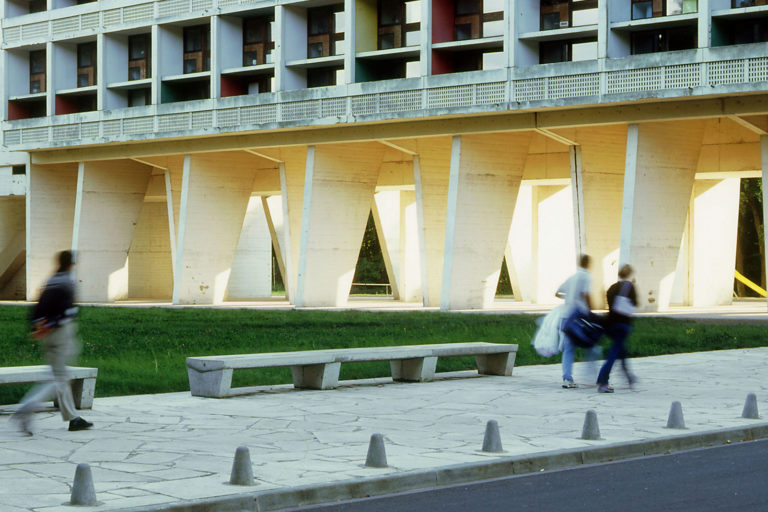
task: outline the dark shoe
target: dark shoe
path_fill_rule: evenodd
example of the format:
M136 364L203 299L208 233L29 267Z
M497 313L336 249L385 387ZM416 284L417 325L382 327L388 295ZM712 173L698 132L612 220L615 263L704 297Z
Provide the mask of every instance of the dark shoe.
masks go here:
M614 388L606 384L602 385L598 385L597 390L598 393L614 393Z
M33 434L31 418L30 414L26 413L22 413L17 411L11 416L10 420L17 423L17 428L23 433L31 437Z
M81 417L77 417L69 422L69 431L75 431L86 430L92 427L93 423L87 421Z

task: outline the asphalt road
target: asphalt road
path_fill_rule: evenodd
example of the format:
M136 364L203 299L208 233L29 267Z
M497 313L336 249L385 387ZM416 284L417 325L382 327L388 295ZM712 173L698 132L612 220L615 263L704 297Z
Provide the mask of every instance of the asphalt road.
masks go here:
M532 511L605 512L694 511L699 512L722 511L768 511L768 439L659 456L504 478L482 482L314 507L295 509L304 512L412 512Z

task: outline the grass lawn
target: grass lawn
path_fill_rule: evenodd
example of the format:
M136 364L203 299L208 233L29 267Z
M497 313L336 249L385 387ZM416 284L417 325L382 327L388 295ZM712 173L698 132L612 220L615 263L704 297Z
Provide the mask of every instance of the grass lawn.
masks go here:
M272 311L236 309L95 307L81 307L79 323L84 348L78 364L100 368L95 395L104 396L189 390L185 362L186 356L286 351L330 348L477 341L517 343L519 347L516 365L558 363L558 358L544 359L535 353L530 343L536 327L534 316L521 314L492 315L425 312L382 312ZM765 326L755 325L714 324L664 318L639 318L630 341L630 352L636 356L760 346L766 345ZM41 354L37 343L28 339L27 306L1 306L0 311L0 351L3 355L2 366L41 364ZM234 372L234 386L291 383L290 368ZM341 365L341 379L389 376L389 364L384 362ZM474 368L473 358L450 358L438 361L438 372ZM16 403L29 386L1 386L0 403Z

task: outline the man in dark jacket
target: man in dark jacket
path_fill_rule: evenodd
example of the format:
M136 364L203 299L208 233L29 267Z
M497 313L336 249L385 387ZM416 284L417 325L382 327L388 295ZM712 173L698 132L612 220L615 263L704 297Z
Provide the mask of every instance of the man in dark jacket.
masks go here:
M29 435L33 435L32 422L32 413L40 409L42 402L49 400L55 396L63 419L69 422L69 431L89 429L93 425L78 415L73 399L67 363L76 357L79 351L79 346L75 330L75 316L78 309L74 306L75 286L70 273L74 265L73 252L65 251L58 254L59 269L48 281L31 315L32 327L32 337L41 340L44 353L52 372L52 380L38 384L23 398L20 406L12 418L17 421L21 430Z
M635 376L630 372L627 361L628 355L625 343L632 330L632 316L638 303L634 284L631 279L634 271L630 265L626 264L620 268L618 275L619 281L610 286L606 293L609 311L606 323L606 333L613 341L607 357L599 373L597 381L597 391L601 393L614 393L614 388L608 384L611 370L613 365L617 359L621 359L623 370L631 388L636 381Z

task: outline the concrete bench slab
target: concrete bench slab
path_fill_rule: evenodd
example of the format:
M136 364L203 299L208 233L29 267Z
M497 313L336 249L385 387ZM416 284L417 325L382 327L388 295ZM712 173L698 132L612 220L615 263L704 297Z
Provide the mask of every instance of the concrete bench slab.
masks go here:
M95 385L98 372L98 368L78 367L68 367L75 406L79 409L88 409L92 407L95 390ZM9 384L24 384L52 380L53 377L49 366L41 365L34 366L0 367L0 385Z
M294 386L298 388L329 389L337 387L341 363L354 362L389 361L393 380L419 382L434 379L437 357L475 356L479 374L511 376L518 346L514 344L475 342L339 349L197 357L188 357L186 361L191 391L194 396L215 397L224 397L232 394L231 383L233 370L291 366Z

